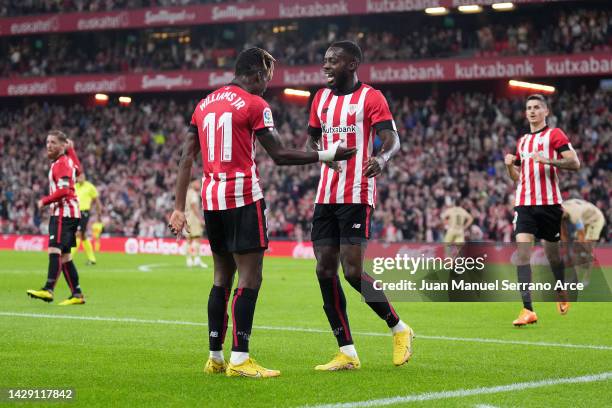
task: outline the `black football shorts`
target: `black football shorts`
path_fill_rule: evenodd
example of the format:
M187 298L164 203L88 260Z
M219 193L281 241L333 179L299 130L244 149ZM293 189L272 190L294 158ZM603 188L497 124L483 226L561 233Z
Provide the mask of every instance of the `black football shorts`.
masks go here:
M265 211L266 209L265 201L262 199L250 204L237 208L222 210L204 210L205 225L212 252L217 253L244 253L267 248L268 244L267 228Z
M78 218L51 216L49 222L49 239L48 246L61 249L63 255L69 253L72 247L76 246L76 232L79 225L80 218Z
M372 207L366 204L316 204L315 206L312 227L311 239L314 245L359 245L365 243L370 237Z
M560 230L563 211L561 205L537 205L535 206L519 206L515 207L515 214L513 222L515 235L521 233L526 233L534 235L538 239L543 239L550 242L558 242L560 239Z

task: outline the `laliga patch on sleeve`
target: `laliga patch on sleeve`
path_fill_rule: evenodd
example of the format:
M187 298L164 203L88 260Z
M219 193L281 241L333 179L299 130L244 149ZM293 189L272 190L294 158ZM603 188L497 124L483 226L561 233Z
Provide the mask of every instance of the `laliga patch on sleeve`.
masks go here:
M274 127L274 124L271 109L268 107L266 107L263 111L263 122L265 127Z

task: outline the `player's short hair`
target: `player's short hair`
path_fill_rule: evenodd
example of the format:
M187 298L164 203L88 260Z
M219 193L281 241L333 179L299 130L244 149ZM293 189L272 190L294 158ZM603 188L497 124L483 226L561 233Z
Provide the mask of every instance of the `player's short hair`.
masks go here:
M67 142L67 138L66 134L59 130L49 130L51 131L47 132L47 135L49 135L57 137L60 141L61 142Z
M340 48L359 62L360 64L363 60L363 54L361 48L355 42L347 40L338 41L331 44L329 48Z
M532 94L527 97L526 101L535 100L542 102L543 105L548 108L548 104L547 100L544 95L538 94Z
M250 75L262 71L271 76L274 66L274 62L276 61L270 53L263 49L257 47L253 47L242 51L238 56L235 65L235 76Z

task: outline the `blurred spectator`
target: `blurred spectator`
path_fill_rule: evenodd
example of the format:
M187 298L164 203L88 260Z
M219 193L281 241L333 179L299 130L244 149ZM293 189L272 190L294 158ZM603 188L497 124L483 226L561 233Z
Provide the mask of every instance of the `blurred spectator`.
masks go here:
M475 20L465 16L434 19L417 14L402 14L398 16L359 16L329 20L285 22L265 22L249 25L234 24L124 31L112 31L95 33L62 34L0 38L0 73L3 77L115 72L134 72L187 69L192 70L211 68L232 69L235 57L242 49L253 46L263 47L272 53L282 65L320 64L326 49L331 42L340 39L352 39L362 46L366 62L434 58L492 56L511 55L537 55L549 53L573 53L593 51L612 52L612 13L608 10L577 9L567 12L562 10L550 12L551 18L531 21L520 14L509 14L504 18L494 15Z
M220 3L225 0L0 0L0 16L15 16L31 14L35 14L67 12L95 12L150 7L158 7L181 6L196 4L216 3ZM233 0L239 3L245 2L245 0Z

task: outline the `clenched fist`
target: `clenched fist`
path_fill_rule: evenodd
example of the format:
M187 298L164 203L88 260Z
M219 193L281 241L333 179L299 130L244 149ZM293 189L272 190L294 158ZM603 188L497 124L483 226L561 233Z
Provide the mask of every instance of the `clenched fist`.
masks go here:
M506 166L509 166L514 165L515 159L516 161L516 156L512 154L506 154L504 161Z

